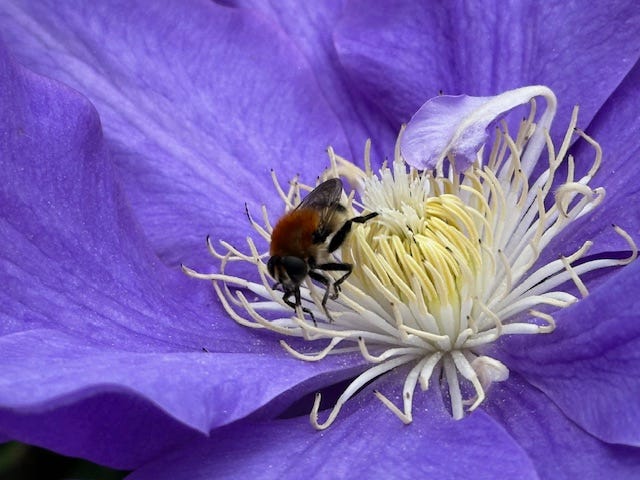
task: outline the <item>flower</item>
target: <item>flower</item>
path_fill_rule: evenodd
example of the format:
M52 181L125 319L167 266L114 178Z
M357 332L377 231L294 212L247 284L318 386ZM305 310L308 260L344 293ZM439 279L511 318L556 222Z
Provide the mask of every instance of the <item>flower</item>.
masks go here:
M287 210L298 216L287 216L286 227L272 226L264 209L264 227L249 217L256 233L283 251L265 263L268 254L259 252L251 236L247 238L249 254L221 239L222 255L208 239L209 251L221 262L220 273L204 274L182 267L189 276L210 281L229 316L241 325L311 341L330 340L319 352L300 353L283 340L282 346L295 357L312 362L323 360L328 354L350 351L357 345L364 359L373 364L357 376L340 396L325 422L317 420L321 396L317 394L311 415L311 424L321 431L332 424L344 404L368 383L402 365L411 365L402 389L402 411L379 390L374 394L405 423L413 422L412 406L418 382L424 391L439 379L447 385L453 417L461 420L465 403L473 412L483 401L492 382L508 380L508 367L483 352L504 335L529 335L553 332L556 324L548 309L566 308L589 293L581 278L590 272L631 263L638 257L638 248L629 234L615 224L613 229L627 241L631 253L627 259L588 257L589 240L575 253L544 262L545 247L570 224L595 209L604 200L605 190L588 186L600 167L603 153L595 141L576 128L577 108L561 146L554 148L548 133L557 103L553 93L545 87L525 87L490 98L466 97L439 97L429 100L409 122L391 165L383 166L378 174L372 172L367 150L364 171L329 151L332 163L328 176L345 175L360 187L363 211L357 211L351 201L346 209L349 216L363 226L351 226L353 240L342 244L339 263L296 247L304 241L291 221L302 222L309 205L320 202L317 211L331 222L337 210L327 205L327 180L300 202L300 184L293 180L287 193L275 182ZM270 284L273 258L290 258L306 260L311 272L304 288L287 286L281 299ZM535 102L515 133L498 129L494 140L487 146L485 129L501 114L537 96L544 96L547 107L537 123ZM594 159L581 178L576 175L576 161L567 154L574 130L594 148ZM245 262L258 268L260 282L228 274L229 265ZM473 399L463 400L462 388L465 383L474 389ZM530 177L546 155L548 166L535 178ZM332 267L351 266L331 277L322 264ZM311 279L326 284L321 296ZM429 170L408 169L405 161L425 167ZM564 166L567 172L564 180L558 178ZM295 237L292 241L280 239L287 234ZM303 299L292 303L293 293ZM317 231L326 229L321 219ZM340 238L337 226L333 238Z
M285 179L302 172L308 184L325 165L321 152L327 145L353 159L368 137L373 137L372 164L379 165L399 125L436 91L485 96L525 84L548 83L562 100L557 123L567 125L571 106L580 102L581 126L602 144L607 162L593 182L607 189L607 197L593 216L578 221L547 247L553 252L575 251L584 237L594 241L593 255L616 250L620 239L607 227L613 218L624 217L627 231L638 232L638 216L627 210L638 196L634 181L637 121L637 8L634 4L583 8L565 4L539 13L535 4L479 14L456 7L426 8L411 2L365 9L351 1L342 6L232 8L204 2L151 4L106 2L95 5L5 2L0 9L1 34L9 52L1 50L2 109L0 143L3 174L0 273L2 277L2 358L0 430L4 435L121 468L135 468L157 457L138 478L152 471L189 476L190 471L289 473L357 468L364 474L387 467L399 472L475 470L478 477L507 472L529 478L553 476L555 467L573 473L613 471L628 476L637 464L637 384L632 360L638 336L634 322L637 264L594 279L590 297L557 314L554 335L505 342L499 360L511 369L510 380L492 386L490 401L460 422L451 422L437 396L418 396L414 409L429 411L406 429L366 389L346 405L338 424L316 435L305 417L273 420L290 402L351 376L362 366L357 354L312 364L290 358L274 340L231 323L206 287L181 276L178 263L206 269L200 243L208 232L237 245L250 231L243 219L244 202L277 211L278 201L267 188L271 166ZM590 452L589 462L572 462L575 452ZM453 454L466 461L450 465ZM52 79L37 76L16 63Z

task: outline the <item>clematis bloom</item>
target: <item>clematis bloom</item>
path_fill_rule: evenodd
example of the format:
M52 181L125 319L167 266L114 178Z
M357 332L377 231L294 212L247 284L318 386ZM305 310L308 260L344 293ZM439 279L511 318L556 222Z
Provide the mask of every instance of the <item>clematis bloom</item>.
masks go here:
M626 241L630 255L625 259L586 256L593 243L588 240L575 252L552 260L544 249L573 222L597 208L606 195L604 189L588 185L601 166L602 152L598 144L576 127L577 108L561 145L554 149L549 133L557 101L551 90L541 86L520 88L491 98L439 97L429 100L410 121L397 148L393 162L374 174L369 155L365 153L366 172L330 151L332 166L326 176L346 175L360 189L361 199L349 201L347 218L370 218L366 223L352 226L351 240L341 247L340 260L353 267L349 277L318 272L325 284L325 292L319 292L309 276L293 317L290 304L271 289L266 254L259 251L253 239L248 237L248 254L222 240L223 254L208 240L209 250L221 262L220 273L201 274L185 267L187 275L211 281L228 314L241 325L304 339L317 346L319 340L329 340L318 352L300 353L283 340L281 345L296 358L316 363L331 354L353 351L356 345L365 360L373 364L353 380L338 399L325 423L318 420L321 396L317 394L310 420L315 429L331 426L345 402L373 380L406 364L411 367L402 382L402 410L378 390L374 394L405 423L411 423L416 385L426 390L441 380L446 385L453 418L462 419L465 403L472 412L482 403L492 382L508 380L509 368L485 352L504 335L530 335L553 332L556 323L549 311L570 306L589 293L581 277L600 269L627 265L638 257L637 245L627 232L614 224L613 229ZM504 122L490 145L486 145L486 129L509 110L531 100L530 112L513 135ZM593 148L593 157L586 168L567 153L575 131ZM298 209L302 186L293 179L287 192L276 185L287 210ZM261 280L257 282L228 274L234 263L244 262L256 266ZM256 232L269 242L273 231L267 211L263 210L264 226L249 218ZM536 124L536 96L544 96L547 106ZM409 169L404 161L423 167L422 156L433 160L430 170ZM463 388L474 390L471 398L463 399ZM243 291L257 296L249 301ZM317 262L316 258L300 258L306 262ZM468 150L475 147L472 163ZM565 168L566 178L557 179ZM577 177L576 169L586 172Z
M156 458L139 476L194 477L193 473L209 474L341 472L458 472L474 471L479 479L504 472L525 478L595 475L630 476L637 467L638 383L635 379L637 262L592 280L590 296L557 314L555 333L506 342L498 360L510 367L509 381L495 383L484 405L455 423L434 389L414 398L413 410L422 412L408 429L377 400L370 390L376 388L400 405L385 377L345 404L337 423L319 435L307 424L310 405L287 407L334 383L351 378L365 365L359 352L310 364L290 357L273 338L235 325L206 285L183 277L179 262L204 270L210 265L201 247L207 233L240 246L251 230L244 218L244 202L280 213L283 205L271 189L270 168L286 179L299 172L308 186L327 165L326 146L359 163L365 138L372 138L372 167L376 172L390 151L399 126L436 92L488 96L526 84L548 84L561 99L556 124L566 128L574 104L580 104L580 126L603 146L603 165L592 182L608 191L601 207L567 227L547 248L556 253L577 251L585 237L594 241L590 254L611 257L621 245L609 223L624 216L626 231L636 233L640 222L630 205L637 203L637 155L638 67L637 5L633 2L599 5L561 4L541 10L535 2L495 10L487 5L429 5L408 1L369 7L367 2L316 2L284 8L264 2L194 2L101 2L89 8L82 2L4 2L0 8L0 156L2 181L0 271L1 322L0 434L120 468L136 468ZM576 142L574 157L580 159L585 142ZM556 145L564 130L550 131ZM589 453L589 462L574 459Z

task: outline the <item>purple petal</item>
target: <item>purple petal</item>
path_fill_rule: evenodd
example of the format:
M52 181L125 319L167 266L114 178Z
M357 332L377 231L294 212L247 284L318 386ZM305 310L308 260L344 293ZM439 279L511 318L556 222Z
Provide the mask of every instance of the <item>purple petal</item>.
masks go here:
M603 251L615 251L628 250L627 243L612 231L611 223L615 223L624 228L640 245L640 217L635 206L640 204L640 164L637 160L640 155L640 143L637 136L640 129L640 61L630 73L588 126L582 120L582 109L579 118L579 125L600 144L603 150L602 166L590 184L595 187L602 186L607 190L604 202L590 214L569 225L562 235L548 246L546 258L557 258L559 252L569 254L577 250L585 240L592 240L595 244L589 252L593 254ZM573 152L578 170L586 172L590 167L594 154L593 149L582 141L578 141L574 147Z
M584 0L577 2L555 2L552 6L533 1L502 4L497 8L494 1L470 2L457 1L419 2L407 0L378 4L373 9L367 0L349 1L343 18L336 33L336 42L341 61L351 76L353 84L386 112L394 123L406 122L425 100L442 92L452 95L460 94L487 96L524 85L539 84L550 86L560 100L559 120L566 125L573 105L580 103L584 120L588 123L640 56L640 37L637 33L640 6L637 2L620 1L595 4ZM556 124L554 131L558 133L563 129Z
M616 479L634 479L640 469L640 449L626 446L607 444L592 436L574 423L540 391L525 382L516 374L512 374L507 382L496 384L492 389L485 408L492 416L502 422L507 431L530 456L540 477L559 480L615 478Z
M536 335L532 338L511 338L504 343L502 360L509 368L522 374L526 380L542 390L570 418L586 431L607 442L640 446L640 402L640 323L637 318L640 305L637 292L640 281L640 262L636 261L616 274L589 296L571 307L556 313L558 327L550 335Z
M272 338L245 330L227 318L218 302L212 300L209 284L189 280L177 270L169 270L153 254L121 193L110 156L103 146L99 118L86 99L68 88L14 65L0 45L0 166L4 180L0 192L0 306L0 356L3 360L3 373L0 379L0 430L14 438L122 468L130 468L203 431L248 415L274 398L304 382L307 389L317 388L329 380L316 377L323 372L336 381L349 374L341 358L315 365L291 359ZM104 438L128 438L127 442L85 442L100 435ZM140 415L135 423L126 421L130 412ZM93 410L104 418L90 423ZM145 422L154 422L154 428L142 429ZM132 411L123 415L121 410L131 404ZM273 379L272 371L287 372Z
M319 2L289 3L247 0L232 1L234 5L258 10L279 25L283 32L305 57L328 104L339 120L348 138L350 151L337 151L342 157L349 158L358 164L362 164L363 151L366 139L372 139L372 156L374 163L378 164L393 151L399 128L398 124L390 123L376 102L372 102L357 89L352 86L337 55L333 37L333 30L342 16L344 0L331 0Z
M301 478L311 475L318 478L418 478L466 478L472 471L474 479L513 478L538 478L528 458L499 425L483 412L478 412L462 421L453 421L440 402L438 392L422 393L417 408L422 410L411 425L405 426L375 398L370 386L348 403L336 422L328 429L320 433L313 430L306 417L262 423L238 423L214 433L210 439L199 441L152 463L131 475L131 480L157 479L232 478Z
M271 354L256 360L256 356L251 354L188 352L164 353L156 352L136 353L86 345L86 341L50 330L33 330L0 338L0 353L3 359L3 374L0 380L0 429L7 435L24 442L41 445L67 455L79 456L118 468L133 468L190 438L194 438L249 414L281 393L294 387L314 375L343 367L333 362L306 364L283 354ZM307 382L306 389L312 389L329 380L326 376ZM127 441L106 442L99 437L121 438ZM346 372L332 377L337 381L345 376ZM287 375L272 375L277 371Z
M180 271L166 269L152 252L120 191L111 159L103 147L99 120L92 106L74 91L18 67L0 49L0 60L2 151L0 158L4 178L0 208L3 222L0 227L3 248L0 255L3 288L0 292L3 320L0 331L4 333L35 328L52 328L79 335L93 342L135 350L171 351L176 349L199 350L204 339L214 331L227 339L207 347L239 351L249 350L242 343L229 341L241 330L228 323L213 325L200 309L204 306L209 316L222 311L219 305L212 305L208 286L187 280Z
M64 82L88 96L100 111L107 143L113 153L128 201L147 235L165 263L202 265L203 238L208 234L234 241L245 239L249 229L244 217L244 201L255 207L266 202L275 216L283 210L271 183L270 168L275 168L285 183L298 172L310 183L329 163L325 149L330 145L343 152L348 148L341 127L326 103L304 58L273 25L247 10L225 8L210 2L176 0L150 6L148 2L103 2L90 8L69 2L5 2L0 9L0 27L11 49L22 63L36 71Z

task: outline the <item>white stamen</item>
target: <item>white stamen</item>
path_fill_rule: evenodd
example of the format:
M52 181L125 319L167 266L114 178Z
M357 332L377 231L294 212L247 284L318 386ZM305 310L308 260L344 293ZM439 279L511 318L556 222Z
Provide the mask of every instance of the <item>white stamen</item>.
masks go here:
M363 224L356 225L335 259L355 265L338 298L326 303L333 321L328 319L321 304L323 289L309 280L301 286L302 306L313 313L314 321L284 303L281 292L273 290L266 263L268 252L247 237L248 254L221 240L222 254L207 240L208 249L220 264L218 273L202 274L183 266L183 271L191 277L211 281L225 311L240 325L316 342L311 353L301 352L282 339L281 346L296 359L321 362L327 355L357 351L372 365L355 378L339 398L324 422L318 420L321 396L317 394L310 418L314 428L325 429L335 420L344 403L369 382L404 364L408 372L403 381L401 409L379 390L374 393L404 424L413 420L413 400L418 383L424 392L433 380L447 382L452 417L458 419L479 406L488 394L492 383L508 379L508 366L484 354L486 347L505 335L549 334L555 329L554 311L569 306L588 294L583 275L602 268L626 265L637 258L638 248L629 234L614 224L613 229L626 243L631 253L626 259L586 257L593 243L587 239L577 251L556 257L543 265L540 259L548 244L576 219L588 214L602 202L605 191L589 185L602 161L602 148L577 126L577 107L557 152L548 133L550 117L546 111L536 125L536 104L532 101L530 115L523 120L515 137L510 135L505 122L496 130L492 144L480 147L474 164L465 172L457 172L452 154L442 153L450 162L448 168L441 163L435 170L421 172L406 166L396 145L394 160L374 175L370 158L371 142L366 143L363 171L328 148L331 166L322 178L344 176L360 194L360 199L344 195L343 202L353 216L374 211L380 215ZM312 186L300 184L296 177L283 189L272 171L273 182L286 211L295 208ZM594 157L586 175L578 178L582 160L567 155L574 133L594 149ZM273 227L265 207L261 208L262 225L247 212L248 220L258 236L269 242ZM256 281L237 277L231 271L240 262L253 265L258 273ZM534 179L529 177L545 152L548 157L548 167ZM540 86L530 91L540 91L554 110L556 98ZM463 390L476 392L472 398L463 399ZM566 177L559 179L562 163L566 163Z

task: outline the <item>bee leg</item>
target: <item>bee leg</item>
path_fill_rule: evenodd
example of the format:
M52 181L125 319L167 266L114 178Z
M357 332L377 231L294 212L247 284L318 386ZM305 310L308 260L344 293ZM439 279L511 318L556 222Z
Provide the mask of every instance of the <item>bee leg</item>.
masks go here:
M331 240L327 249L328 252L331 253L338 249L346 239L347 235L350 231L353 223L359 223L361 224L377 216L379 214L377 212L373 212L367 215L355 217L345 222L341 228L335 233Z
M346 272L345 274L333 283L334 292L331 296L332 299L336 299L338 297L340 290L340 286L352 272L353 266L347 263L331 262L314 267L317 269L327 271L341 271Z
M341 288L340 286L347 278L352 272L353 266L350 264L345 263L341 264L338 265L341 265L346 268L342 269L342 270L347 272L341 277L335 281L334 286L334 290L335 290L334 294L337 298L338 292L339 292Z
M299 288L294 290L286 291L282 299L285 303L296 311L299 306L303 313L307 313L311 318L314 324L317 325L315 318L311 310L307 308L302 306L300 292ZM295 298L295 302L291 301L290 298L293 295Z
M330 288L330 281L324 276L312 270L310 270L308 274L312 279L317 281L325 286L325 292L321 304L326 315L330 322L333 323L333 319L327 309L326 304L328 300L329 296ZM332 298L336 298L333 295Z

